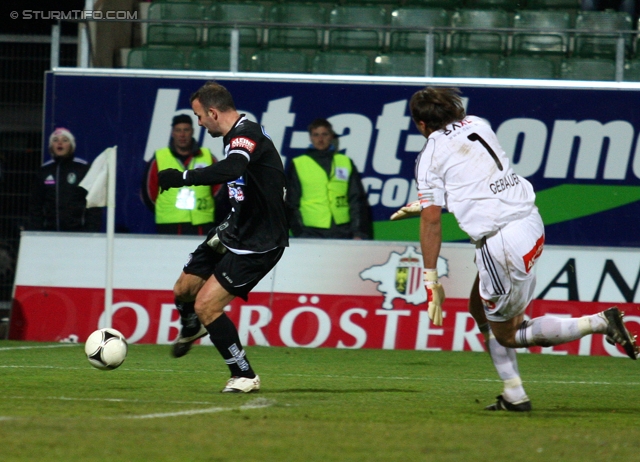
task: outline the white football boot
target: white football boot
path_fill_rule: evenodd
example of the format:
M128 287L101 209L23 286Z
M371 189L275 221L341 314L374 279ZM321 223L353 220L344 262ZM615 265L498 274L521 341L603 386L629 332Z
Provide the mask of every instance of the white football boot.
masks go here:
M225 393L243 393L258 392L260 389L260 379L258 375L256 375L255 378L235 377L231 377L226 384L225 388L220 392Z

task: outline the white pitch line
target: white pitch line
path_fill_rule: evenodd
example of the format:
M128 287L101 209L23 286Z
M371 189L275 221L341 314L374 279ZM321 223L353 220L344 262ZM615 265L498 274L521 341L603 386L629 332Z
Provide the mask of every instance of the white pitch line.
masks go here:
M35 345L31 346L9 347L0 347L0 351L18 350L41 349L61 348L68 347L73 347L82 346L79 344L57 344L55 345L41 345L43 346Z
M139 372L144 372L157 373L161 372L186 374L187 373L200 373L211 372L207 370L190 370L168 369L160 369L134 368L123 366L118 367L118 371ZM18 369L22 368L29 369L48 369L71 370L77 370L81 369L94 371L94 369L90 367L65 367L46 365L4 365L0 364L0 368L14 368Z
M278 374L282 376L316 378L320 377L334 379L370 380L395 380L402 381L406 380L417 381L430 381L451 380L448 378L430 376L426 377L379 376L354 376L332 375L289 374ZM544 380L523 380L524 383L560 384L604 385L620 385L639 386L640 382L616 382L594 381L576 381ZM501 380L489 378L481 379L476 379L458 378L457 380L469 382L501 382Z
M126 419L145 419L162 418L182 416L201 414L210 413L215 413L225 411L229 411L233 408L226 408L212 407L214 408L191 410L174 412L170 413L160 413L141 415L124 416L108 417L106 418L111 419L123 418Z
M40 365L36 366L18 365L0 365L0 368L17 369L45 369L68 370L72 370L85 369L87 368L75 367L66 367L52 366Z
M44 400L63 401L96 402L116 402L140 404L157 403L157 400L124 399L120 398L83 398L59 396L45 396L41 397L35 396L14 396L0 395L0 399L4 401L11 400ZM208 401L169 401L163 400L162 404L191 405L210 405L214 403Z
M354 376L331 374L316 375L308 374L275 374L270 376L320 378L358 380L373 380L424 381L422 382L449 380L451 379L447 378L430 376L420 377L413 376L409 377L397 376ZM615 385L640 386L640 382L631 382L583 381L542 380L526 380L525 383L556 384L606 385ZM36 366L14 365L0 365L0 369L4 368L47 369L71 370L88 369L87 367L64 367L44 365ZM187 372L194 373L209 372L201 370L193 370L189 371L174 369L134 369L120 366L119 370L130 372L163 372L172 373L176 372L182 374ZM459 378L460 381L473 382L502 382L497 378L471 379Z
M262 398L258 398L238 407L227 408L221 407L215 407L204 409L196 409L165 413L160 413L137 415L129 415L110 417L105 417L108 419L116 419L120 418L125 419L146 419L165 418L203 414L239 410L248 410L264 408L271 406L276 402Z

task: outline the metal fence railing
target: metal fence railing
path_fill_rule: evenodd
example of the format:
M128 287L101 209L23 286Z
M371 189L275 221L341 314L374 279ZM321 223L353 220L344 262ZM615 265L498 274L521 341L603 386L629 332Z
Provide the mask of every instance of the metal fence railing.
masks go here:
M223 21L201 20L159 19L103 19L101 23L116 22L126 22L139 27L143 30L143 42L146 35L144 31L151 25L187 25L202 28L202 39L191 47L205 46L206 42L206 35L209 28L217 27L231 29L228 45L230 56L229 72L239 72L238 65L242 48L240 29L254 27L261 34L259 48L269 49L269 30L278 29L299 29L312 27L324 32L323 38L317 49L319 52L331 49L329 37L330 31L362 29L379 31L382 38L379 50L356 50L365 53L380 53L393 52L389 45L391 34L397 32L423 32L425 38L424 45L425 69L424 76L429 77L434 76L434 64L439 54L444 55L451 53L451 40L456 34L465 33L481 34L486 33L501 34L505 39L505 47L500 51L505 57L514 53L513 38L516 34L545 35L559 34L568 38L567 52L553 57L563 59L577 56L575 49L576 38L587 36L604 39L615 42L615 49L609 58L615 61L615 81L623 81L626 62L633 58L640 58L640 53L637 45L639 32L637 29L614 31L575 29L550 29L502 27L498 28L440 27L404 27L388 25L366 25L319 24L285 23L262 21ZM92 51L96 45L91 42L89 28L84 28L86 40L81 38L79 54L79 63L90 63ZM434 38L438 35L446 37L444 52L436 50ZM52 34L53 48L56 48L56 28ZM84 23L92 21L67 20L71 22Z
M42 162L43 155L41 151L42 133L44 74L51 66L51 37L39 35L0 35L0 325L2 321L6 303L12 296L13 280L20 236L20 231L27 218L29 197L34 173ZM75 66L77 62L77 41L75 37L64 37L58 42L59 63L68 66Z

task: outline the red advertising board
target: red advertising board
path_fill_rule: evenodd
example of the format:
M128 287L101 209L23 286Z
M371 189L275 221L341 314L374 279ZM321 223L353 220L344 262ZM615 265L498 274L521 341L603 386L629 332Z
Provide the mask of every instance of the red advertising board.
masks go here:
M407 268L422 267L421 257L413 243L355 242L295 240L275 270L258 285L247 302L236 298L227 308L228 315L238 327L241 340L247 345L306 347L484 351L482 337L467 310L467 295L475 275L472 245L444 244L438 268L447 296L442 327L433 326L428 319L424 289L406 282ZM21 247L9 338L40 341L84 341L93 330L106 325L104 277L104 236L25 232ZM179 327L178 314L173 302L172 286L188 253L199 242L199 238L168 238L129 236L116 238L115 284L110 315L111 325L122 332L130 342L168 344L175 340ZM626 311L626 319L631 331L640 332L640 308L630 298L628 280L633 280L632 268L638 271L640 256L627 251L617 253L600 249L546 248L536 267L538 278L538 296L525 313L530 318L544 315L579 316L595 313L614 304ZM619 349L606 343L600 334L552 348L531 348L527 351L553 354L607 355L626 356ZM595 292L598 301L571 300L571 295L580 293L592 299ZM565 274L569 266L577 277ZM591 270L582 279L582 267Z

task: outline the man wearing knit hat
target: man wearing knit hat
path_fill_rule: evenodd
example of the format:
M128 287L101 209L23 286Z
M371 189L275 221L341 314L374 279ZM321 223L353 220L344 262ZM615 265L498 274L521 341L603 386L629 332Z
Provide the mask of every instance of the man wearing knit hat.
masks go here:
M67 128L56 128L50 135L48 144L51 160L45 162L38 170L31 197L28 230L99 232L101 227L102 211L98 208L86 209L86 197L87 191L79 186L90 167L89 163L83 159L75 157L76 143L74 135Z

